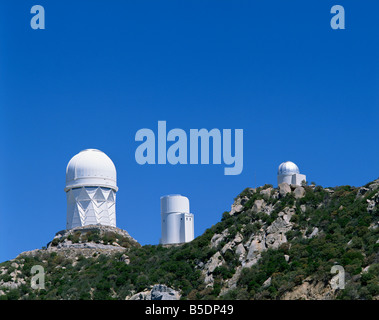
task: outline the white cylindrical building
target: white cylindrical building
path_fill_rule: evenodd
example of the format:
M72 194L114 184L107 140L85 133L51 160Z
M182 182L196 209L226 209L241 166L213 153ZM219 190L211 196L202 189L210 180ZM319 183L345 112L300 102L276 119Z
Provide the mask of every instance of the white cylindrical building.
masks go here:
M112 161L106 154L99 150L95 149L86 149L74 156L69 162L66 169L66 185L65 190L67 197L67 220L66 229L70 229L81 226L96 224L116 226L116 218L115 205L117 188L116 169Z
M162 233L160 243L163 244L171 244L188 242L194 240L194 217L192 213L190 213L189 202L188 198L178 194L174 194L161 197L161 227Z

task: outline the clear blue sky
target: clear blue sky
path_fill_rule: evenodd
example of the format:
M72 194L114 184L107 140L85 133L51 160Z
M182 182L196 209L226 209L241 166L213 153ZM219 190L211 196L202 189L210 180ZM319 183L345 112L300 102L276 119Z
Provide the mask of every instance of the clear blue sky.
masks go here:
M349 185L359 186L378 178L379 98L379 4L378 0L350 1L281 1L190 0L174 1L62 1L15 1L7 0L0 3L0 163L1 167L0 246L0 261L11 259L21 252L41 247L51 240L56 232L65 228L66 218L65 169L70 158L83 149L96 148L105 152L114 162L118 171L117 226L126 230L142 244L157 244L160 237L160 195L179 193L188 196L195 219L195 237L219 221L223 212L229 210L235 196L245 188L268 183L276 185L277 166L283 161L290 160L296 163L309 180L324 186ZM143 127L157 130L157 120L167 120L167 129L180 128L189 133L189 129L244 129L244 170L239 176L224 176L223 165L137 165L134 156L138 143L134 141L135 132ZM45 7L46 30L32 30L30 26L30 9L35 3ZM342 3L346 16L346 30L331 30L331 6Z

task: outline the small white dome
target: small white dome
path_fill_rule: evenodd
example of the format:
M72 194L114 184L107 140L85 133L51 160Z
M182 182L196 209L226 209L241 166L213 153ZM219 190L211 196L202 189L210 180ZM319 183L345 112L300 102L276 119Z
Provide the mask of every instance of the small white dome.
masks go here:
M298 174L300 173L299 169L296 164L290 161L287 161L280 164L278 170L278 175L287 175Z
M95 149L86 149L75 155L69 162L66 169L66 186L65 191L66 191L72 188L84 186L98 186L111 188L117 191L116 169L111 159L106 154L99 150Z

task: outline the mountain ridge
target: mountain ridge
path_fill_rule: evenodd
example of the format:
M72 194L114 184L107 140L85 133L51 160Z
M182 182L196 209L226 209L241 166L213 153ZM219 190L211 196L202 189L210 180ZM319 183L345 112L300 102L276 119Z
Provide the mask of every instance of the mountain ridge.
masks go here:
M55 238L44 248L22 253L14 259L0 264L0 299L133 299L165 295L160 293L151 295L149 290L164 288L164 292L174 292L173 296L183 299L379 299L379 208L379 178L361 187L344 186L325 188L313 184L300 186L282 184L275 188L270 184L257 188L246 188L235 198L230 210L223 213L221 220L191 242L175 246L150 245L142 246L126 233L113 233L103 226L93 226L77 230L58 232ZM32 290L29 285L32 276L29 269L36 264L44 266L46 277L46 289ZM333 265L340 265L345 269L346 289L332 289L333 275L330 270Z

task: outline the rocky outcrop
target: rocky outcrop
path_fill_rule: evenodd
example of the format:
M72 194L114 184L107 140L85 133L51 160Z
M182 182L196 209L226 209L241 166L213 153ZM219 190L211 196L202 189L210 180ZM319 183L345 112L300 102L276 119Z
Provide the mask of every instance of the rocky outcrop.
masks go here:
M287 242L286 233L291 229L293 224L290 220L295 211L293 208L285 208L271 224L267 227L262 227L259 231L252 233L250 237L245 241L240 233L237 233L234 239L230 240L203 265L200 266L202 271L204 282L207 286L213 286L214 282L213 272L219 267L225 264L223 256L227 250L233 251L240 262L240 266L236 268L235 274L229 279L224 282L223 294L235 287L239 276L243 268L249 268L258 262L261 257L262 252L270 248L277 249L282 244ZM230 235L227 228L220 234L214 234L211 240L211 247L215 248ZM263 205L259 207L262 213L264 210L264 200L257 202Z
M264 232L260 232L260 233L252 235L251 238L245 245L248 249L245 260L243 261L242 262L242 266L245 267L250 267L256 263L257 263L259 259L261 256L261 252L266 250L267 249L266 242L266 236Z
M237 286L238 279L243 269L253 267L261 258L263 252L269 249L277 249L288 242L287 235L289 231L296 230L305 239L310 239L325 235L325 231L315 226L300 229L296 222L301 214L307 214L313 210L322 208L327 205L328 196L324 196L324 200L317 204L305 204L297 202L304 197L308 191L315 192L322 190L331 197L335 196L336 189L330 188L323 189L319 186L296 186L283 183L276 188L268 187L262 190L256 189L260 197L255 192L255 201L248 197L249 207L238 208L238 214L247 213L252 216L262 219L262 213L270 216L277 208L281 208L275 220L268 219L270 223L260 220L254 220L261 225L260 230L253 231L249 238L238 241L233 240L225 244L223 248L233 250L239 262L232 277L222 282L221 296ZM330 288L330 283L318 282L309 277L290 291L284 294L280 299L334 299L336 295L335 291ZM379 179L357 190L357 199L367 198L367 212L375 215L379 207L379 187ZM225 263L222 253L215 253L206 265L207 271L204 278L208 285L212 285L214 281L212 271ZM212 243L216 244L227 239L228 231L220 234L215 234L212 239ZM262 288L268 288L271 284L272 278L270 277L263 283ZM369 230L379 227L379 222L370 224ZM291 263L291 257L285 253L284 258L287 263ZM293 194L294 201L286 197L289 192ZM342 212L346 209L342 204L337 210ZM281 201L292 205L286 205L283 209ZM354 193L354 187L350 190Z
M274 189L271 187L269 187L265 189L260 191L260 194L264 196L264 198L268 199L269 198L271 197L271 194Z
M0 280L0 287L10 289L17 289L22 285L26 284L26 280L19 276L22 274L20 270L23 266L24 265L14 262L9 266L13 269L13 271L9 273L9 277L4 282L4 278ZM0 267L0 276L4 275L4 274L8 273L8 271L6 267L2 267L1 269ZM0 297L2 294L2 290L0 290Z
M220 234L214 234L211 240L210 244L211 248L217 248L220 242L221 243L227 237L229 233L228 229L226 229Z
M151 290L146 290L135 294L130 297L126 297L126 300L180 300L181 296L179 292L165 285L161 284L155 284Z
M86 258L99 256L101 254L109 256L115 253L122 252L131 247L140 247L140 244L133 238L129 235L127 231L116 227L97 225L88 225L90 226L79 227L68 230L64 230L57 232L53 240L48 243L46 249L37 249L21 253L17 258L24 256L34 256L42 254L45 252L48 253L55 252L67 259L77 259L78 256L83 256ZM128 262L127 257L123 261Z
M369 190L369 188L363 187L359 188L359 189L357 193L357 196L355 197L359 198L364 196Z
M244 209L244 205L247 201L249 199L245 196L246 197L238 197L234 203L233 203L231 207L231 211L228 213L231 215L235 215L233 214L239 213Z
M371 214L375 213L378 210L379 206L379 191L377 192L372 196L369 195L376 190L379 189L379 178L371 183L363 187L360 187L357 192L356 199L361 199L365 197L369 197L366 199L367 205L367 212Z
M204 278L204 283L211 286L213 285L214 278L213 277L213 273L216 268L220 266L225 262L222 257L220 252L218 250L208 261L204 266L202 269L202 274Z
M57 232L53 240L47 244L47 248L55 247L58 248L85 248L106 249L110 246L122 247L139 246L138 242L133 238L129 234L127 231L116 227L100 225L89 225L66 230L64 230ZM106 246L103 242L107 242ZM115 240L112 243L111 240Z
M205 263L199 266L203 275L204 283L208 286L214 286L214 271L226 263L223 256L227 250L231 250L239 261L239 265L230 279L224 279L221 295L236 287L237 282L241 273L244 268L249 268L256 264L261 257L263 252L269 249L277 249L283 244L287 242L286 232L292 230L293 224L290 220L295 213L295 207L285 207L279 213L276 219L269 224L262 223L261 229L254 232L246 239L238 232L234 239L230 240ZM299 199L305 196L305 188L298 186L291 186L286 183L282 183L278 188L268 187L258 192L262 197L255 200L249 209L252 214L264 213L270 216L275 209L275 204L280 203L280 199L284 197L289 193L293 192L295 199ZM245 205L249 199L247 196L237 197L231 208L230 215L240 214L246 210ZM211 248L219 248L219 243L224 243L226 239L230 238L229 230L225 229L223 232L214 234L210 242ZM316 237L318 230L315 230L310 237ZM284 259L288 262L290 258L287 254ZM268 279L265 284L269 286L271 279ZM272 199L276 200L273 203Z
M282 298L284 300L330 300L335 299L335 291L328 282L327 284L322 282L318 282L311 279L312 278L306 278L302 284L295 287L290 292L286 292Z
M265 201L262 199L258 199L257 201L256 199L252 208L252 211L256 213L263 211L263 209L265 206Z
M367 211L372 214L373 213L378 210L379 206L379 192L378 192L371 198L373 199L367 199L368 206L367 207Z

